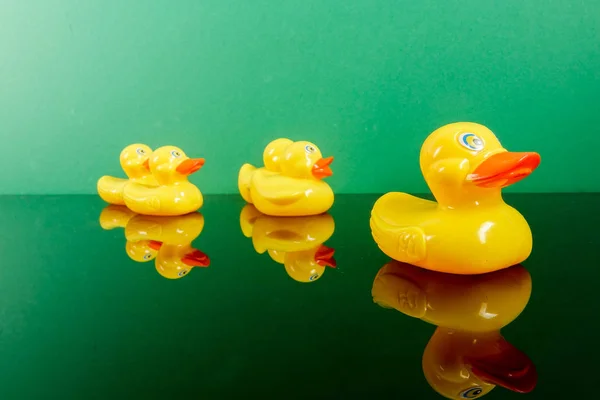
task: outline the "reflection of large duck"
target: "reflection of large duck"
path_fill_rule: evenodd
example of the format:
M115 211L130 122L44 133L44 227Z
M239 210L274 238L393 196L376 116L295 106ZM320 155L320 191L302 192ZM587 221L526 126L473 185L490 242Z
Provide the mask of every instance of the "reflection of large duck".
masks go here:
M323 214L315 216L297 217L275 217L264 215L252 205L245 205L240 215L240 223L243 234L251 239L256 252L260 254L267 252L274 261L283 264L289 276L300 282L313 282L320 278L327 267L336 267L336 262L333 257L334 250L322 244L332 236L335 226L332 216L328 214Z
M517 392L530 392L537 384L537 371L529 358L503 338L499 330L512 322L523 310L527 304L531 293L531 279L529 273L520 265L488 274L471 276L446 274L425 270L406 264L392 261L380 270L374 282L372 292L374 301L382 307L395 309L405 314L438 326L423 354L422 363L424 374L429 384L440 394L450 399L477 398L486 394L498 385Z
M208 256L199 250L192 247L192 243L202 232L204 225L204 219L201 213L193 213L181 216L169 217L162 217L139 215L132 212L125 207L109 206L103 210L100 219L101 226L105 229L112 229L118 227L125 227L126 246L129 257L138 262L145 262L154 259L156 268L160 275L169 279L178 279L188 274L193 267L207 267L210 263Z

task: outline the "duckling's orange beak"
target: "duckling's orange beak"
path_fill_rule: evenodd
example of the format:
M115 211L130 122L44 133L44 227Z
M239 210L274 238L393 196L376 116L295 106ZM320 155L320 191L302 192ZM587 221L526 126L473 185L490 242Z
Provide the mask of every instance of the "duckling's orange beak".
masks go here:
M150 239L148 246L152 249L157 251L160 250L161 246L162 246L162 242L151 240Z
M471 367L472 372L482 380L488 383L501 386L510 390L521 393L527 393L532 391L536 387L538 375L534 364L526 355L509 343L503 340L497 344L499 352L483 356L475 357L466 357L465 360Z
M312 169L312 175L317 179L322 179L326 177L331 176L333 173L329 165L334 161L333 157L320 158L313 166Z
M184 256L181 260L184 264L194 267L208 267L210 264L210 260L208 256L200 250L195 249Z
M149 160L150 159L146 159L142 164L143 167L149 171L150 171Z
M176 169L178 173L185 175L189 175L197 171L204 165L205 159L201 158L197 158L191 159L191 158L185 160L178 165Z
M502 152L493 155L483 161L467 178L477 186L487 188L500 188L508 186L517 182L526 177L537 168L541 161L540 154L533 152Z
M320 245L315 255L315 259L316 263L322 266L328 266L336 269L337 263L333 257L335 250L324 245Z

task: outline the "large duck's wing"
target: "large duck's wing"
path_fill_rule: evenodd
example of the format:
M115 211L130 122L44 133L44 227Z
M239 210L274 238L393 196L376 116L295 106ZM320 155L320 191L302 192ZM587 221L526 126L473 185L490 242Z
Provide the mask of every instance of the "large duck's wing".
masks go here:
M301 180L283 176L278 173L263 170L261 173L255 173L252 184L257 194L273 204L283 206L293 204L298 201L304 196L307 189L306 183Z

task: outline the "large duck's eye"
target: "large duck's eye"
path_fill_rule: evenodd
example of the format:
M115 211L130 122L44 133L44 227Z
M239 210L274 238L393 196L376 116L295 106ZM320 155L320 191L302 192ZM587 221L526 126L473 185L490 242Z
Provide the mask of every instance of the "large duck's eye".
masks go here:
M481 387L477 386L464 390L459 394L460 398L468 399L472 399L476 398L482 394L483 390Z
M312 281L316 280L319 276L318 274L314 274L310 276L309 279L311 281Z
M146 155L146 153L144 149L142 148L137 148L136 150L137 154L141 155L142 156Z
M179 151L175 150L173 150L172 152L171 150L171 155L176 158L177 158L181 157L181 153Z
M473 133L462 133L459 137L459 143L463 146L470 150L477 151L482 150L484 146L484 140L479 137Z
M310 154L314 153L316 150L314 146L310 145L306 145L305 147L305 151Z
M188 272L188 270L181 270L178 274L179 277L185 276Z

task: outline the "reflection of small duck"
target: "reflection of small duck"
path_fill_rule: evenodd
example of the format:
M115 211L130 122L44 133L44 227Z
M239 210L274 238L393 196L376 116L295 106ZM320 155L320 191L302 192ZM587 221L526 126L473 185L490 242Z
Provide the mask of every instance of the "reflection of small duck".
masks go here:
M529 255L532 248L531 232L526 220L518 211L503 202L500 189L527 177L540 164L540 156L536 152L514 153L504 149L494 134L487 127L474 123L457 123L444 126L433 132L426 140L421 149L420 162L423 175L438 203L402 193L388 193L378 199L372 210L371 225L373 236L382 251L393 259L430 269L459 274L474 274L490 272L523 262Z
M145 262L155 259L155 265L158 272L164 277L170 279L176 279L187 275L192 267L207 267L210 263L208 256L199 250L193 248L191 244L202 232L204 225L204 217L198 213L192 213L187 215L174 217L164 217L144 216L135 213L123 206L116 206L112 205L105 208L100 215L100 225L107 230L118 228L125 228L126 246L126 253L133 260L139 262Z
M141 144L133 144L126 147L120 154L120 164L128 179L117 178L109 176L102 176L97 183L97 190L100 197L105 201L111 204L124 205L125 203L123 198L124 188L127 183L134 182L149 186L157 186L156 180L152 175L149 169L148 163L148 159L152 151L147 145Z
M242 210L240 217L240 223L243 234L247 237L252 238L252 242L257 253L261 254L267 252L274 261L283 264L289 276L300 282L310 282L315 281L321 277L327 267L335 268L334 250L322 244L331 237L335 228L334 219L328 214L322 214L317 216L295 217L275 217L264 215L252 205L246 205Z
M323 158L321 152L314 144L304 141L295 142L282 138L269 143L263 154L264 168L257 168L249 164L244 164L239 172L238 187L241 195L247 202L255 205L258 210L267 215L280 216L299 216L314 215L324 213L332 206L334 199L333 191L322 179L333 174L329 166L334 157Z
M422 365L427 382L440 394L450 399L477 398L486 394L498 385L517 392L530 392L537 384L537 372L531 360L502 337L500 329L512 322L525 308L531 293L531 279L529 273L520 265L487 274L471 276L447 274L424 270L410 265L393 261L382 268L375 279L372 291L374 302L386 308L393 308L405 314L439 326L430 340L423 354Z
M171 216L184 215L198 210L203 205L203 196L197 187L188 181L188 176L197 171L204 165L204 159L200 158L194 159L189 158L181 149L171 146L164 146L154 151L149 159L149 167L158 184L155 188L140 183L132 182L124 187L124 201L128 208L140 214L162 216Z

